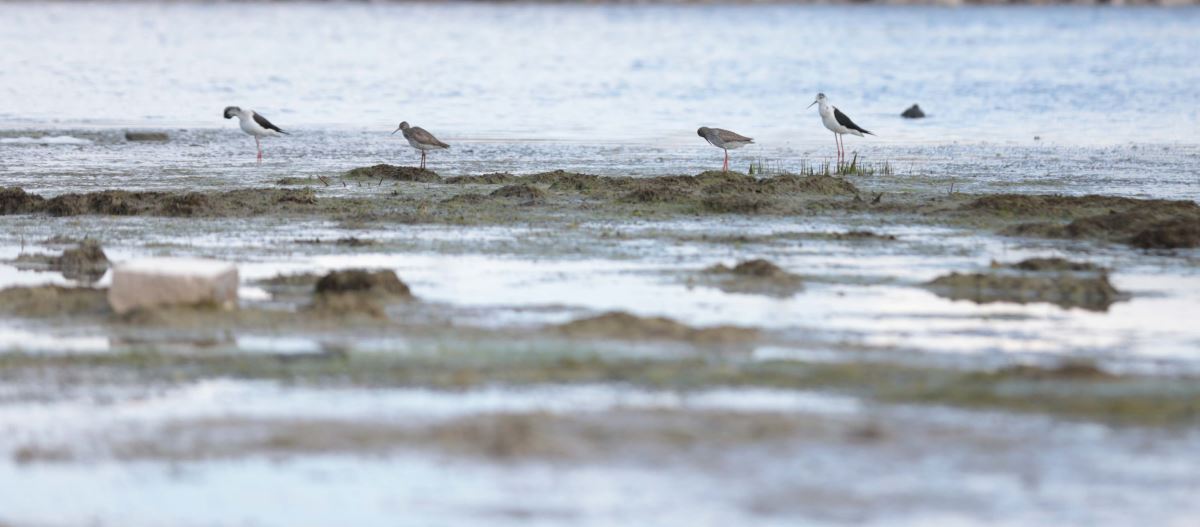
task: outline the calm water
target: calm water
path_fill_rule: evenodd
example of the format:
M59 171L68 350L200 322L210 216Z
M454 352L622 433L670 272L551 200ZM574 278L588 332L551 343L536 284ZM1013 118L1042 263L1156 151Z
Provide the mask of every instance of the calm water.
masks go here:
M820 90L885 143L1028 142L1037 134L1045 140L1073 144L1121 144L1133 141L1195 144L1200 130L1200 9L1184 9L771 7L686 7L411 5L50 5L5 3L0 12L0 126L49 128L91 126L221 127L220 108L232 104L254 107L286 127L329 127L390 131L402 119L425 125L449 138L596 142L693 141L694 129L707 122L742 131L767 143L831 142L807 105ZM916 101L934 118L918 122L903 122L897 114Z

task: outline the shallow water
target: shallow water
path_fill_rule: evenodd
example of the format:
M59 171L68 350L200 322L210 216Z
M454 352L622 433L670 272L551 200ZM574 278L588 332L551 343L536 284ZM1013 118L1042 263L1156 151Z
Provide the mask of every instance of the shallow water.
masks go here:
M85 5L4 3L1 7L0 60L1 173L11 182L60 190L113 185L144 187L243 184L276 176L344 169L380 161L412 161L415 154L389 133L402 118L427 128L457 147L433 155L433 168L447 174L563 168L598 173L688 173L720 164L720 154L694 135L698 125L723 126L757 138L757 145L734 152L734 165L742 171L753 160L781 170L831 160L834 146L809 103L820 90L878 136L847 139L847 147L871 162L890 161L898 173L939 176L965 190L1066 188L1070 191L1198 198L1200 72L1192 58L1200 53L1200 9L978 8L819 6L616 6L346 5ZM252 142L219 115L230 104L255 108L295 135L267 141L267 166L254 168ZM169 144L125 144L117 132L95 137L99 129L163 128L177 137ZM916 100L931 117L905 121L898 113ZM92 140L78 145L68 138L29 143L43 132ZM839 37L843 27L855 28L852 44Z

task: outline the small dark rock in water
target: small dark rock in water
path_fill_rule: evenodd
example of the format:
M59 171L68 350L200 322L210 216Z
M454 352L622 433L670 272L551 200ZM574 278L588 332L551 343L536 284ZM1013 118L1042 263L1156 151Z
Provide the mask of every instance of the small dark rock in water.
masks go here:
M169 141L169 136L164 132L145 132L125 131L125 139L128 141Z
M903 112L901 116L905 118L915 119L916 118L923 118L927 116L925 114L917 104L914 104Z
M317 281L315 288L316 294L359 293L365 293L408 297L412 296L409 287L400 280L392 270L381 270L371 271L359 269L332 271Z

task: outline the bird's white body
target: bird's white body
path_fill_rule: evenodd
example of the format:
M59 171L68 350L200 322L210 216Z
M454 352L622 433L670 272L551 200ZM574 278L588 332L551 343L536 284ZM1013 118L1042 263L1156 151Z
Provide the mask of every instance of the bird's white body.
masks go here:
M254 119L254 110L240 110L234 115L238 116L240 129L247 134L257 138L279 136L280 134L276 131L265 128L257 123Z
M838 123L834 114L835 108L822 98L818 101L819 107L819 113L825 127L836 134L851 134L863 137L863 135L860 131L849 128Z
M419 142L414 138L406 138L408 143L414 148L422 151L426 151L443 149L448 148L440 145L428 144Z

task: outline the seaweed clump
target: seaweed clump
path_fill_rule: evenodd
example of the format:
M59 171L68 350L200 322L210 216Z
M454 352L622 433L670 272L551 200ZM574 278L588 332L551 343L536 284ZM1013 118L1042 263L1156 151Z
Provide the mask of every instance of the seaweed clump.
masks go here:
M1087 263L1076 263L1061 259L1031 259L1013 264L993 264L991 272L969 273L954 272L937 278L925 284L938 295L957 300L967 300L980 304L999 302L1008 302L1021 304L1041 302L1054 304L1064 308L1076 307L1094 311L1105 311L1115 302L1126 299L1128 295L1117 290L1109 281L1107 271Z
M437 182L442 180L437 173L423 168L378 164L373 166L355 168L345 173L344 177L355 179L364 179L421 182Z
M731 326L719 326L707 328L694 328L665 317L640 317L624 312L609 312L597 316L584 318L565 323L554 327L561 334L575 338L594 338L641 341L648 340L679 340L702 344L725 344L751 340L757 336L757 330Z
M1026 222L1009 227L1004 232L1011 235L1057 238L1102 240L1122 243L1145 249L1172 249L1200 247L1200 205L1192 201L1184 200L1140 199L1099 195L1074 196L1000 194L981 197L962 206L960 210L1002 217L1026 218L1031 217L1053 218L1059 221L1042 221Z
M803 289L803 281L800 276L788 272L770 261L763 259L753 259L740 262L731 268L723 264L718 264L706 269L705 274L717 277L711 282L714 286L726 292L733 293L759 294L768 296L785 297L791 296Z

